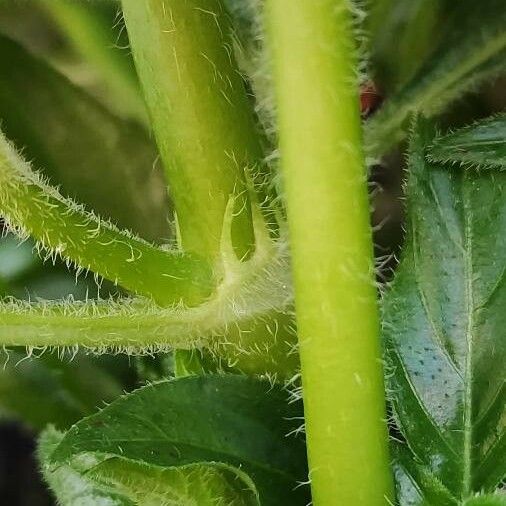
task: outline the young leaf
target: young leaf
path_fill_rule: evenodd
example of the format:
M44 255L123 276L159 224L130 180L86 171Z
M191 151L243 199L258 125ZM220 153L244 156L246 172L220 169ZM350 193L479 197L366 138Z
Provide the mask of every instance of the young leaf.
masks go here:
M492 168L506 168L506 114L503 113L457 130L436 138L429 149L428 156L430 161L435 162L459 164L465 167Z
M183 301L190 305L200 302L208 296L212 289L212 274L210 268L198 258L178 252L159 249L125 231L121 231L110 223L87 211L71 200L62 196L56 189L48 185L22 158L0 132L0 216L22 236L33 236L42 248L52 254L58 254L82 268L88 269L137 293L149 296L161 304L168 305Z
M179 379L148 386L114 402L99 413L83 420L69 430L50 458L52 464L64 464L80 454L94 454L128 459L135 462L172 469L194 464L206 464L219 463L238 468L251 477L258 492L261 504L274 506L280 504L307 505L307 490L296 485L300 481L304 481L307 475L304 443L300 439L286 435L293 430L301 411L301 404L287 404L287 392L266 382L239 376L205 376Z
M63 464L52 464L50 459L51 455L65 435L50 427L42 433L39 440L38 457L44 476L61 506L85 506L89 504L98 504L106 506L172 506L184 504L197 504L201 506L224 506L233 504L239 506L258 506L258 500L254 486L250 479L238 469L219 464L207 465L194 464L175 468L164 468L117 457L112 458L90 454L80 455Z
M41 435L38 446L38 459L44 478L57 498L59 506L85 506L89 505L106 506L135 506L135 503L106 487L101 487L98 483L94 482L81 472L79 467L76 469L67 464L56 466L51 465L49 458L65 435L49 426ZM91 465L100 463L99 459L88 458L86 464Z
M200 506L259 506L257 494L251 480L237 469L218 464L208 465L193 464L176 468L165 468L127 460L120 458L111 458L95 466L86 473L86 477L113 490L118 492L138 506L170 506L192 504Z
M3 131L43 173L54 186L58 186L63 195L78 201L105 218L109 218L120 227L134 231L147 240L156 241L169 237L167 194L161 168L155 164L157 157L156 150L144 131L136 125L119 120L85 93L70 83L66 78L7 38L0 36L0 119Z
M478 491L493 492L503 478L506 470L505 395L504 371L506 367L506 349L503 345L506 329L504 307L506 303L506 239L503 232L506 226L506 173L479 173L472 171L450 171L441 164L430 164L425 157L425 147L433 141L433 128L419 121L412 139L410 153L410 170L407 189L408 207L408 235L404 253L394 283L384 299L384 331L390 368L389 385L395 414L410 451L410 479L419 491L420 501L406 504L442 504L430 501L434 490L450 498L448 504L461 503Z
M427 62L399 92L388 100L382 108L373 117L366 128L366 143L369 156L380 156L392 146L404 138L406 124L412 112L417 111L429 116L437 114L465 93L475 88L485 79L494 77L506 68L506 11L502 0L488 0L480 3L467 3L457 10L453 18L446 28L445 36L441 38L438 48Z

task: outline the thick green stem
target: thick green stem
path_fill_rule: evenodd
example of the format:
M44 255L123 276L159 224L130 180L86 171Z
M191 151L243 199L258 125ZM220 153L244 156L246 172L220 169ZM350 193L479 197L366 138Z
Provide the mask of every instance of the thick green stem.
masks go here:
M175 206L183 248L214 260L219 253L225 210L231 196L236 196L236 216L233 222L232 235L237 255L241 258L250 251L254 242L250 208L244 173L246 167L252 168L260 160L261 150L243 80L234 61L232 27L220 0L122 0L123 10L135 60Z
M0 132L0 216L4 217L10 226L34 237L49 254L57 254L84 269L88 269L137 293L151 297L160 304L167 305L183 302L190 305L198 304L210 294L214 287L212 271L206 262L191 255L162 250L124 231L119 230L111 224L90 213L46 184L17 153Z
M353 41L347 2L343 0L267 0L267 22L273 54L279 116L280 142L292 254L304 397L306 426L313 502L316 506L344 505L363 506L384 506L392 496L380 347L377 295L374 284L372 239L369 217L366 174L362 145Z

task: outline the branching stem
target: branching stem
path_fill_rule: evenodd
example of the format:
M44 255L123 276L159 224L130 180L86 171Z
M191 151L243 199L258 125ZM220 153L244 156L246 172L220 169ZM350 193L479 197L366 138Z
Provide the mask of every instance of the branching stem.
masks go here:
M194 306L209 296L214 287L212 270L206 262L194 256L175 251L162 250L124 231L120 231L110 223L87 211L45 183L20 156L0 132L0 215L22 235L32 235L41 247L51 255L59 254L63 258L74 263L82 269L88 269L132 291L153 298L158 304L167 305L181 302Z

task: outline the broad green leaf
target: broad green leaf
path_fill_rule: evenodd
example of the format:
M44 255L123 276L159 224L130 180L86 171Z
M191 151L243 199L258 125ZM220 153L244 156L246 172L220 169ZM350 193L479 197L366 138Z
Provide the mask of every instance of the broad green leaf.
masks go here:
M456 500L442 484L415 459L407 446L393 441L392 444L393 470L396 483L397 495L397 501L400 506L456 506L461 503Z
M83 420L70 429L51 457L53 464L64 463L84 452L124 458L142 463L169 468L178 468L192 464L219 463L239 468L250 476L257 489L261 504L268 505L290 504L295 506L307 504L307 490L296 485L307 478L304 441L288 435L297 426L301 413L299 404L288 404L288 394L283 390L266 382L239 376L205 376L184 378L148 386L114 402L99 413Z
M436 138L430 147L428 154L429 161L455 164L459 164L465 167L494 168L506 168L506 114L503 113L457 130Z
M144 130L135 124L121 121L85 93L73 85L63 76L7 38L0 36L0 123L3 131L49 180L54 185L58 185L62 194L86 205L104 218L109 218L122 228L130 229L148 240L158 241L170 237L167 198L162 172L156 163L157 153Z
M80 467L79 462L75 462L73 467L67 464L53 466L48 458L61 441L64 434L50 427L41 434L38 446L38 458L43 476L58 500L59 506L136 506L133 502L110 489L101 486L87 477ZM91 457L85 459L81 466L88 466L99 465L102 460Z
M423 500L409 504L440 504L430 502L432 484L436 483L459 504L476 492L493 492L506 474L505 408L506 330L505 234L506 220L506 173L479 173L472 171L450 171L444 165L427 163L424 148L432 142L434 134L430 125L419 121L411 142L407 191L408 207L408 231L404 253L396 277L384 300L384 331L390 368L389 389L396 418L407 441L415 472L409 472Z
M221 464L203 465L196 464L173 468L164 468L122 458L101 456L89 453L76 456L67 463L51 464L51 455L65 435L50 427L44 431L39 440L38 456L44 476L61 506L85 506L89 505L118 506L180 506L184 505L207 506L258 506L258 500L254 486L246 475L238 470Z
M35 429L43 429L49 422L61 428L68 427L84 416L91 414L105 402L110 402L120 396L123 390L122 385L93 359L80 354L72 360L61 357L54 353L47 352L38 357L35 351L31 357L23 350L10 350L4 352L0 358L0 411L3 416L13 417Z
M427 116L432 116L441 112L450 104L475 88L486 79L491 79L506 69L506 11L503 0L489 0L482 2L467 3L460 9L455 9L453 16L444 28L445 32L437 48L429 59L408 83L397 93L386 101L382 108L372 117L366 128L366 141L368 153L371 157L379 156L404 138L406 128L410 115L415 111L420 112Z

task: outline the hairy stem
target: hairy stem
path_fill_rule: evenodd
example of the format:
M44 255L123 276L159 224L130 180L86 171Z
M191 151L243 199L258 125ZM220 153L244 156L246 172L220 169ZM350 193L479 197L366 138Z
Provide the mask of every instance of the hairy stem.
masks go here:
M232 238L237 255L242 258L251 251L254 242L249 200L247 195L244 169L253 167L260 160L261 150L243 80L234 61L232 29L229 19L220 0L122 0L123 10L137 67L175 206L183 249L214 260L219 252L225 210L232 195L236 197L236 215L232 225Z
M293 343L277 338L278 325L283 325L288 318L284 313L273 310L262 314L236 314L231 311L223 315L216 311L216 301L193 309L181 309L161 308L141 298L116 302L108 301L69 302L42 302L33 304L10 300L0 303L0 345L4 347L23 346L36 348L55 347L83 347L101 351L109 350L133 353L150 353L154 351L165 351L207 349L212 358L222 366L244 374L257 375L269 374L281 381L291 378L296 372L298 364L297 354L292 353Z
M49 254L57 254L84 269L88 269L134 292L151 297L160 304L167 305L182 302L191 305L198 304L210 294L213 288L213 277L212 270L205 261L191 255L159 249L97 217L63 196L45 183L17 153L0 132L0 215L6 219L7 223L21 234L33 236Z
M268 0L266 13L274 61L274 75L277 91L281 152L295 281L296 314L298 323L307 439L313 500L315 506L340 505L371 506L387 504L392 493L385 414L385 402L379 338L379 323L376 291L374 285L372 245L366 175L362 144L353 43L347 2L343 0Z

